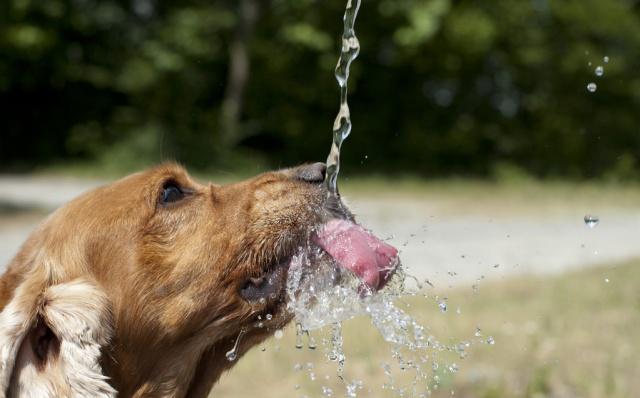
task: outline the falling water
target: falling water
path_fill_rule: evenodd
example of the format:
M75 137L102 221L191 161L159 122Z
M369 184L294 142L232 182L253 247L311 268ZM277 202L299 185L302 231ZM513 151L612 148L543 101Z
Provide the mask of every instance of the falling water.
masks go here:
M350 66L352 62L358 55L360 48L359 42L355 34L354 26L361 0L348 0L345 12L343 19L344 27L342 38L341 53L335 69L335 76L340 88L340 107L333 126L333 141L329 155L327 159L327 171L325 183L328 189L329 195L337 196L338 192L337 179L340 167L340 151L342 143L350 134L352 126L347 98L348 92L348 82Z

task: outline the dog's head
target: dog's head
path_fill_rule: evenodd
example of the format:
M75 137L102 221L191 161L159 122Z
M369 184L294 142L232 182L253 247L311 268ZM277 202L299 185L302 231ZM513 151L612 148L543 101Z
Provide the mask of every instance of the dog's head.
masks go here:
M325 164L317 163L264 174L232 185L198 184L178 165L169 164L136 174L83 195L52 215L27 243L10 268L7 278L13 281L17 275L42 270L42 278L50 286L78 279L87 280L104 294L110 313L108 317L114 332L102 362L120 394L132 394L143 385L151 391L166 389L194 393L198 389L203 389L231 364L223 357L240 332L245 333L239 355L290 320L284 306L287 273L296 254L311 246L320 248L363 279L364 283L374 289L385 283L396 250L377 240L352 222L352 216L335 196L328 195L324 184ZM54 342L45 342L45 349L36 341L41 358L55 342L56 330L45 331ZM209 380L200 387L192 380L199 377ZM263 319L259 327L255 327L256 319ZM210 377L198 375L209 371Z

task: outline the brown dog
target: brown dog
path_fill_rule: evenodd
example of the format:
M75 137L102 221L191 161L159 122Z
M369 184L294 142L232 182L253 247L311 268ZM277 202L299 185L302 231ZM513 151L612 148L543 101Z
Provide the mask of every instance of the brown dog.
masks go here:
M348 220L352 218L340 202L327 195L324 185L325 164L318 163L287 170L267 173L244 182L226 186L196 184L179 165L164 165L126 178L83 195L52 214L27 240L0 280L0 397L205 397L222 372L235 364L224 357L241 331L246 331L238 350L238 357L291 319L283 307L287 269L295 252L310 242L324 249L340 264L358 274L373 290L385 284L396 252ZM258 315L275 314L262 328L252 327Z

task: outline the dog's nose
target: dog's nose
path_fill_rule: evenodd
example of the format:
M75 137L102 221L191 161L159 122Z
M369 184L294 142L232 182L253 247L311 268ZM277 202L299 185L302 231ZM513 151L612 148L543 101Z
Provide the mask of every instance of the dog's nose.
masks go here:
M310 183L320 183L324 181L327 167L323 162L319 162L309 165L301 166L296 173L296 178L303 181Z

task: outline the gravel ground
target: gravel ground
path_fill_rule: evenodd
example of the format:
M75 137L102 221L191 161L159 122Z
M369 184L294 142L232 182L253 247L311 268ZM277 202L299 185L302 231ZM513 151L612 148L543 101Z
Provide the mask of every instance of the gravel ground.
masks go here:
M478 280L502 278L514 274L555 274L582 267L614 264L624 260L640 257L640 245L637 240L640 233L640 209L632 210L605 209L599 215L601 222L594 228L587 227L583 220L584 214L577 210L567 209L548 217L541 217L531 213L503 215L499 214L479 214L466 210L464 215L440 214L428 205L415 200L410 200L393 203L380 200L364 199L356 202L355 209L359 210L360 220L375 231L385 231L390 234L391 241L402 251L401 256L403 263L411 274L421 279L427 278L439 287L452 285L471 284Z
M438 287L473 284L477 280L502 278L515 274L541 274L558 273L577 268L598 265L614 264L623 260L640 257L640 204L635 208L599 208L600 224L594 228L587 227L583 221L584 213L567 205L549 214L534 211L502 212L499 205L490 209L482 208L475 209L467 203L456 212L455 204L448 203L446 212L427 199L423 200L414 195L375 197L354 194L350 202L362 223L390 241L400 249L403 263L410 273L422 280L427 279ZM42 212L0 212L0 271L7 264L29 233L46 214L79 194L100 184L98 181L92 181L47 177L40 178L0 176L0 204L19 208L35 207L46 210Z

